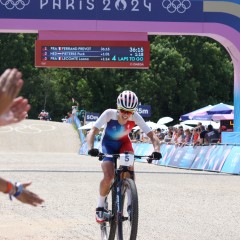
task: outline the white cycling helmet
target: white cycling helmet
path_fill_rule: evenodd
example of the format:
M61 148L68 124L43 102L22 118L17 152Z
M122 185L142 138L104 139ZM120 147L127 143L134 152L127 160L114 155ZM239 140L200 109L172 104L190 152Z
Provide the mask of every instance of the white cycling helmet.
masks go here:
M117 108L119 109L123 109L127 111L135 111L137 110L138 102L138 98L134 92L130 91L126 90L128 91L124 91L118 96L117 101Z

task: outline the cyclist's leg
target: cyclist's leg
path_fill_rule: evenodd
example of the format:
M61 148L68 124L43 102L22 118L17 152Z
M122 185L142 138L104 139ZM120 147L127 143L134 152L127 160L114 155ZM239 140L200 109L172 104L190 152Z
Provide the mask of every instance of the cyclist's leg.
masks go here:
M110 161L104 161L102 164L102 168L104 176L100 183L100 187L99 191L100 193L96 210L96 221L99 223L105 222L106 218L107 209L105 209L105 204L106 198L109 192L110 186L112 182L112 180L114 176L114 164Z
M103 178L100 183L100 195L102 196L106 196L108 194L110 186L114 177L114 163L111 161L103 161L102 164Z
M100 183L100 196L105 196L108 194L111 183L114 177L114 162L113 158L109 157L104 157L103 160L102 164L103 178ZM110 142L103 142L102 145L102 152L105 153L110 154L114 154L119 153L119 144L114 143Z
M113 179L114 177L114 167L113 158L104 157L102 164L103 178L100 183L99 192L99 198L97 207L96 212L96 221L100 223L104 222L105 220L104 212L106 212L106 209L104 209L105 203L106 198L109 192L110 187ZM108 144L104 143L106 144L103 143L102 148L102 152L112 154L110 153L115 153L116 149L115 151L116 146L109 143Z

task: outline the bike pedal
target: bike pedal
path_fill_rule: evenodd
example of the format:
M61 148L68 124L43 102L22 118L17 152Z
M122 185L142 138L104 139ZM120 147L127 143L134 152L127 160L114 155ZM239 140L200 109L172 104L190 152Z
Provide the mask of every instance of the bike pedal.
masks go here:
M104 216L106 220L104 221L109 221L110 220L112 215L110 214L112 213L107 212L109 213L104 213Z
M126 217L122 216L122 221L126 221L129 220L129 217Z

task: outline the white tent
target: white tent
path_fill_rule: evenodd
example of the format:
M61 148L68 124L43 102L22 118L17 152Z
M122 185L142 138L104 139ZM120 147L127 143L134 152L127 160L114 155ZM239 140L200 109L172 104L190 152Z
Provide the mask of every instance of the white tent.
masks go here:
M173 121L173 118L169 117L162 117L164 118L160 118L157 123L159 125L166 124Z
M157 123L155 123L151 121L147 121L146 124L153 130L154 130L158 128Z

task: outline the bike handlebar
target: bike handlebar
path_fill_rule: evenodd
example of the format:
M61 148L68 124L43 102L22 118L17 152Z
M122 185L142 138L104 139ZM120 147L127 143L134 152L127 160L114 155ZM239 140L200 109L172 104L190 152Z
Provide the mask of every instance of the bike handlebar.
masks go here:
M107 154L99 153L99 154L98 156L100 161L102 161L104 157L108 157L119 158L120 156L120 154ZM134 155L134 158L144 159L145 157L148 163L152 163L153 159L154 160L151 155L148 156Z

